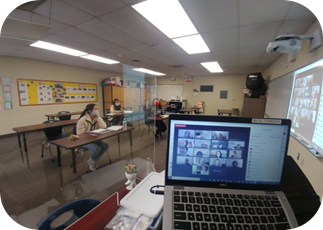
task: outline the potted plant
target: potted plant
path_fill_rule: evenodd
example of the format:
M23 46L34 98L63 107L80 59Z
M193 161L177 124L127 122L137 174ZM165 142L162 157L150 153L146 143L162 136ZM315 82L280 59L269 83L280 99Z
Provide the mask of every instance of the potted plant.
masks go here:
M136 186L136 182L137 168L135 164L136 163L129 163L125 165L125 175L127 179L127 182L125 183L127 190L131 190Z

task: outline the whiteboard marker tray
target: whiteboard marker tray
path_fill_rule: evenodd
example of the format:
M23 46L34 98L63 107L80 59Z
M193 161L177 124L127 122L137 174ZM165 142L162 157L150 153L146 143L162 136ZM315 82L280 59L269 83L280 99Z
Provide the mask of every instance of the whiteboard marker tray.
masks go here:
M161 211L163 207L164 195L155 195L150 192L151 187L158 185L164 185L164 175L156 172L152 172L145 177L143 181L142 181L122 199L120 203L122 206L129 209L147 216L153 218L157 217Z

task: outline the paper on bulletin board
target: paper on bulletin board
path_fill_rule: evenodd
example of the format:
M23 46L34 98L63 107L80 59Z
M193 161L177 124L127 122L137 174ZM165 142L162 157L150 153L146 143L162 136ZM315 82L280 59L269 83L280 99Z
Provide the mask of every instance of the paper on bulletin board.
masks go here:
M24 79L18 79L19 96L20 100L20 105L24 106L29 105L57 104L58 103L73 103L96 102L97 100L97 85L90 83L85 83L63 82L55 81Z
M9 77L2 77L2 85L11 85L11 78Z
M3 85L3 92L11 92L11 86L9 85Z
M4 99L3 97L4 101L12 101L11 93L3 93L3 94Z
M4 106L6 110L11 110L12 108L12 102L6 102L5 101Z

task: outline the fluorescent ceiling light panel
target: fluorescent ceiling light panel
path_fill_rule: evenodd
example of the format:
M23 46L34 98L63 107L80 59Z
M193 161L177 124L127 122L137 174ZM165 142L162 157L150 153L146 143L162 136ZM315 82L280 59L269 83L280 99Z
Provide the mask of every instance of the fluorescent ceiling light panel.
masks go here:
M194 35L180 38L173 39L173 41L189 54L203 53L210 52L210 51L206 44L202 38L201 35L197 34L198 35Z
M137 69L133 69L133 70L146 73L153 75L155 75L160 76L165 75L165 74L157 72L142 68L135 68Z
M202 64L202 65L212 73L220 72L224 72L223 71L219 64L217 63L219 62L205 62L200 64Z
M179 2L176 0L148 0L132 6L136 11L137 11L155 26L167 36L170 38L180 37L195 34L199 33L198 32Z
M39 48L46 49L48 50L62 53L74 56L77 56L86 55L87 53L73 49L61 46L54 44L41 41L38 41L30 45L31 46Z
M82 58L88 59L90 60L99 62L107 64L115 64L120 62L109 59L94 55L90 54L87 55L83 56L79 56Z

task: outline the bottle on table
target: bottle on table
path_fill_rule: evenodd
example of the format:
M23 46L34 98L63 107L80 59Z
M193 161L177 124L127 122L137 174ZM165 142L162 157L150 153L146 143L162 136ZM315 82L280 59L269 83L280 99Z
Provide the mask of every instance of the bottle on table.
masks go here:
M127 128L127 122L125 118L124 117L123 124L123 129L126 130Z

